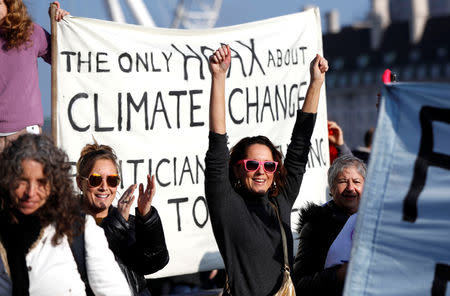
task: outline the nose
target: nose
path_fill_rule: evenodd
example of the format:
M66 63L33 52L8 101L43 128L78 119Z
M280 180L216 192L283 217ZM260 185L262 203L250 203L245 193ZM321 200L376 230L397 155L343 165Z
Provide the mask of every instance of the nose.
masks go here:
M101 183L99 187L99 189L104 190L106 190L108 186L107 185L106 179L103 178Z
M349 191L355 191L355 185L350 179L347 183L346 190Z
M265 173L264 169L264 165L262 164L260 164L258 168L257 173L261 175Z
M32 197L36 195L39 189L38 183L37 185L35 182L30 183L27 187L26 194L30 197Z

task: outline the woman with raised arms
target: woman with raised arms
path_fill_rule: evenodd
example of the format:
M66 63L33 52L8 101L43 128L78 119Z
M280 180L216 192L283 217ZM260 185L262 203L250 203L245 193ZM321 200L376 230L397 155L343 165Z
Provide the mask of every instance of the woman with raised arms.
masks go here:
M232 295L274 295L280 288L283 281L283 271L292 267L293 257L286 254L293 254L293 241L290 218L293 205L299 192L308 158L311 137L315 123L320 91L328 66L327 60L317 54L310 66L311 80L302 109L297 111L297 117L284 163L281 154L266 136L244 137L229 151L227 145L225 110L225 77L231 61L231 54L229 46L221 46L210 58L210 69L212 76L211 88L209 148L206 155L205 192L214 234L224 261L228 279L228 287L225 292ZM282 247L287 245L287 253ZM280 223L285 234L281 232ZM281 236L285 236L284 244Z

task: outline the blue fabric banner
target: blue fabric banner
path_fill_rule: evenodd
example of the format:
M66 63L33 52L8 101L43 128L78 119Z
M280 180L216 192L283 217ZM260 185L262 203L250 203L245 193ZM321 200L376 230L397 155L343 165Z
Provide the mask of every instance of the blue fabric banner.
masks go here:
M450 295L450 290L447 286L450 280L450 84L414 83L395 83L384 86L368 173L358 215L350 263L347 275L344 295L431 295L435 296Z

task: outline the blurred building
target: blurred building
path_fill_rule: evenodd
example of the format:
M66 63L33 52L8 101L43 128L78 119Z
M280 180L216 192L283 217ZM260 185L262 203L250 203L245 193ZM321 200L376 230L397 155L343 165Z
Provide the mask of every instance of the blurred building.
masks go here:
M337 12L333 11L327 14L327 32L323 35L324 53L330 63L330 71L327 75L326 82L328 118L337 122L342 127L347 144L351 147L363 144L364 133L371 127L376 125L377 112L376 107L377 94L380 90L382 74L387 67L397 74L398 81L419 81L450 82L450 0L371 0L371 10L366 21L349 27L340 28L338 21L339 17Z

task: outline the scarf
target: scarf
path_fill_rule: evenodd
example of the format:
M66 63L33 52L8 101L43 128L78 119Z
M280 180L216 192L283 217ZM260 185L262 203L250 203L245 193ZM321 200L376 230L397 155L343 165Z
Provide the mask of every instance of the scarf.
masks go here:
M26 262L26 256L32 246L38 239L42 228L38 217L33 215L24 215L18 211L14 211L14 215L18 218L19 223L11 223L10 219L2 215L0 219L0 232L7 255L13 287L13 295L29 295L29 285L28 268Z

